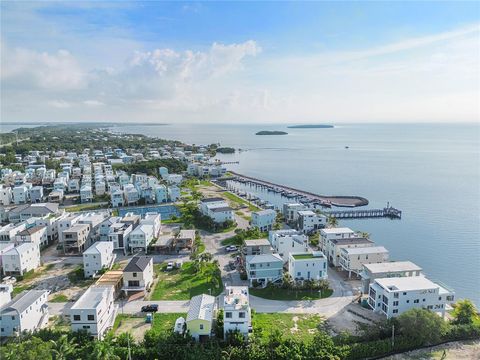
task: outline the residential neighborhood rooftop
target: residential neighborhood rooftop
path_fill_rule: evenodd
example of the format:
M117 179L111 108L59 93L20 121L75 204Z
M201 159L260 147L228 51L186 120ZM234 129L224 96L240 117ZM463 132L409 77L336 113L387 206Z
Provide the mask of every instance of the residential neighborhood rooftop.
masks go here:
M429 289L435 289L441 286L435 283L423 276L416 276L414 277L399 277L385 278L375 279L375 282L385 289L389 291L409 291Z
M93 286L89 287L73 305L70 309L92 309L96 308L103 298L105 298L109 291L113 291L113 286L109 285L103 285L101 286Z
M49 292L46 290L31 290L27 291L24 291L18 295L13 299L2 307L0 310L0 314L5 315L10 313L14 311L21 313L36 301L40 297L44 294Z
M422 268L410 261L392 261L388 262L376 263L368 264L364 264L364 267L372 273L383 273L387 272L406 271L421 271Z
M245 244L245 246L270 246L270 242L265 238L261 238L263 239L256 239L244 240Z
M198 319L212 321L215 301L215 297L206 294L203 294L192 297L190 301L189 309L186 320L187 322Z
M347 253L350 255L373 254L371 253L388 253L388 251L385 247L381 246L376 246L372 247L342 248L342 251Z
M131 260L126 267L125 266L124 272L134 272L138 271L143 272L150 262L151 260L152 262L152 257L146 256L136 256L131 259Z

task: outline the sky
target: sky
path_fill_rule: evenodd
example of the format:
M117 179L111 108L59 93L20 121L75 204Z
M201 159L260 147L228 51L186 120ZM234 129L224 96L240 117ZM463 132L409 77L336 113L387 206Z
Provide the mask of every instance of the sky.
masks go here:
M455 1L391 2L167 2L100 2L1 1L0 6L1 34L0 113L2 122L88 121L92 122L233 123L478 122L480 118L480 3Z

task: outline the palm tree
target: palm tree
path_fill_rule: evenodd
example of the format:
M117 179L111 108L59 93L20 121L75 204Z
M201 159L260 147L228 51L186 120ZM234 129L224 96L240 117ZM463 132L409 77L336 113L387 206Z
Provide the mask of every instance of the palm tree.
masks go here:
M294 283L293 279L290 273L286 272L285 272L282 279L282 284L285 288L289 289L293 287Z
M50 340L52 347L52 353L54 356L55 360L63 360L67 359L70 355L74 353L77 346L73 338L69 340L66 334L64 334L57 340Z
M333 216L329 216L328 221L328 225L332 228L336 227L338 224L338 220Z
M366 232L359 232L359 233L362 238L369 239L371 235L370 233Z
M95 341L92 353L92 359L99 360L120 360L120 357L115 354L115 349L112 343L113 337L109 333L103 341Z
M205 253L200 254L199 258L201 262L202 261L205 262L209 262L213 259L213 255L212 254L208 252L203 252Z

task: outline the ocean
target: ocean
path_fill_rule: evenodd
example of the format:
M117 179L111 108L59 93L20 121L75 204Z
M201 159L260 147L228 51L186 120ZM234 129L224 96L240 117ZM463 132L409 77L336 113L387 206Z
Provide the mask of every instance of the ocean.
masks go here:
M376 219L340 221L340 225L370 233L373 241L389 249L391 260L410 260L421 266L428 277L454 289L458 298L470 298L480 307L480 126L476 124L363 124L339 125L329 129L289 129L284 125L173 124L169 125L138 125L114 127L114 131L136 133L198 144L219 143L242 150L230 155L217 155L223 161L239 161L239 164L227 165L229 169L243 174L320 194L333 195L359 195L371 201L367 208L382 208L388 203L403 211L401 220ZM259 130L285 130L289 135L275 136L255 136Z

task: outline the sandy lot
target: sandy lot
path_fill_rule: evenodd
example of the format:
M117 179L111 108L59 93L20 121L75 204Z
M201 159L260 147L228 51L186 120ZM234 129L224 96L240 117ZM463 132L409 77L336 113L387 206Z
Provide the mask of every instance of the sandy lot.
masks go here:
M442 359L451 360L480 360L480 340L475 341L461 342L454 342L447 344L441 345L425 350L417 350L384 358L386 360L438 360Z

